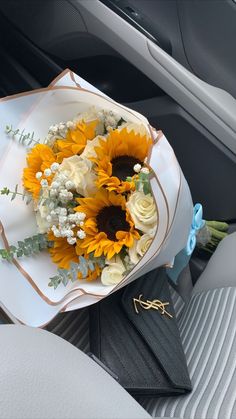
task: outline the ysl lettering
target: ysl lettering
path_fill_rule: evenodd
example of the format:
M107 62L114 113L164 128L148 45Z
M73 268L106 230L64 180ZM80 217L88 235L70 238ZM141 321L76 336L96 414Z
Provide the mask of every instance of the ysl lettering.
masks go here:
M156 310L160 311L160 312L163 316L164 314L168 316L169 318L173 318L173 317L167 310L166 312L166 308L169 304L169 302L163 302L157 299L153 300L154 301L147 300L145 301L141 299L142 297L142 293L141 295L140 293L139 298L133 298L133 302L135 311L138 315L139 313L138 305L145 310L153 309Z

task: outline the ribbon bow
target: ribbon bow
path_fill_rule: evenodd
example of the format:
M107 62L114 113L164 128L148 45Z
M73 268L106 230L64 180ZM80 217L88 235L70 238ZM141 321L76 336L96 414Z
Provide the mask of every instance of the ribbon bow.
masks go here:
M196 235L199 230L203 228L205 224L205 220L202 219L203 213L203 209L201 204L197 203L194 207L193 217L192 221L191 228L185 249L188 256L190 256L192 253L196 245Z
M180 251L175 258L173 268L167 268L167 273L170 279L175 283L177 282L179 276L182 271L187 265L189 261L191 255L194 250L197 241L196 236L198 231L203 228L205 224L205 220L202 219L203 213L203 209L201 204L197 203L193 209L193 216L192 221L191 228L185 248Z

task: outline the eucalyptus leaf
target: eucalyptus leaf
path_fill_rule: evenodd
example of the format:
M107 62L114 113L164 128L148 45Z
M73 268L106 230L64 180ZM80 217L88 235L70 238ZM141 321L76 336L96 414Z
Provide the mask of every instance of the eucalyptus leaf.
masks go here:
M40 251L45 249L51 246L51 242L47 241L47 236L43 234L39 234L37 235L32 236L34 237L29 237L22 241L17 241L17 246L11 246L10 245L9 250L4 249L0 249L0 258L9 260L13 260L11 259L16 256L17 257L28 256L39 253Z
M21 131L18 129L14 130L13 126L11 125L7 125L5 128L5 132L12 135L12 138L14 138L17 136L19 137L18 140L20 144L28 146L32 144L32 143L36 144L40 143L40 140L35 140L34 137L34 132L25 134L25 129L24 127Z

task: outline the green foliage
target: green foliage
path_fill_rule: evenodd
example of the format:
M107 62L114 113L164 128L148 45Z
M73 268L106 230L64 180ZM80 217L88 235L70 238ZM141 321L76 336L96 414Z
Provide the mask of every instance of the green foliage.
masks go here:
M65 286L70 282L68 281L75 282L78 278L78 273L82 273L82 278L85 279L88 275L88 271L94 271L95 269L95 264L99 265L100 268L103 268L105 265L105 259L101 257L102 258L96 258L95 259L93 255L89 255L89 259L85 259L83 256L79 256L78 261L79 259L79 263L71 262L70 264L70 268L69 270L63 269L58 269L58 274L53 277L50 278L50 282L48 284L49 287L53 287L55 290L61 283Z
M122 125L122 124L128 122L121 117L117 123L117 128Z
M149 175L151 174L147 173L143 173L142 172L138 173L135 180L134 179L135 185L136 192L137 191L143 191L145 195L146 195L151 193L151 189ZM127 181L131 181L129 179L133 180L131 179L133 178L127 178Z
M198 248L203 251L208 253L209 254L213 254L219 244L228 234L229 225L228 224L224 222L214 221L206 221L206 228L209 234L209 238L208 242L204 245L198 244Z
M216 221L206 221L206 223L207 227L212 228L221 232L228 232L229 227L228 223L224 222Z
M4 188L0 190L0 194L3 195L7 195L5 196L11 195L11 201L13 201L16 197L17 195L22 197L22 201L23 199L26 203L27 206L32 200L32 196L27 192L22 193L18 192L18 185L16 185L14 191L11 191L8 187L4 187Z
M44 234L38 234L33 236L17 242L17 246L10 246L9 249L0 249L0 258L7 261L11 262L14 257L30 256L40 252L41 251L50 247L51 247L51 242L47 241L47 236Z
M35 140L34 137L34 132L30 133L25 133L25 129L19 130L21 129L14 129L12 125L7 125L5 129L5 132L9 135L11 135L14 140L17 136L17 138L20 144L24 145L29 146L33 143L36 144L40 143L40 140Z
M135 186L136 191L143 191L145 195L150 194L151 192L150 180L149 178L150 174L148 173L139 172L134 178L130 177L127 177L125 181L130 182L134 180Z

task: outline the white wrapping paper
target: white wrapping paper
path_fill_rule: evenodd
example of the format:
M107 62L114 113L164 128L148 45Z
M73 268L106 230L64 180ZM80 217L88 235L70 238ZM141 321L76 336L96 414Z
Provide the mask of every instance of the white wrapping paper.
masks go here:
M61 285L56 290L48 287L49 277L56 275L57 267L52 263L48 252L43 252L33 257L21 258L16 263L0 262L0 305L11 317L14 321L33 326L42 326L48 323L58 312L78 309L97 302L108 294L156 267L171 263L176 254L185 246L190 229L193 211L193 204L188 186L171 147L161 131L152 130L147 120L143 116L116 103L85 81L68 70L64 72L47 88L5 98L0 101L1 128L0 161L0 188L7 187L14 189L16 184L21 185L22 171L26 164L26 148L10 138L4 132L4 126L11 123L14 127L25 128L27 132L35 131L35 138L44 138L50 125L73 118L76 114L83 112L94 104L98 108L115 110L126 120L144 124L148 132L152 131L153 141L153 146L149 159L149 164L154 172L151 184L156 203L159 216L159 224L152 244L142 259L118 286L103 286L99 280L93 282L79 281L75 283L70 283L65 287ZM1 239L2 248L6 242L13 245L17 242L36 233L36 226L35 217L31 206L27 206L21 200L16 198L12 203L8 197L3 196L0 203Z

